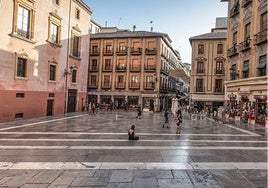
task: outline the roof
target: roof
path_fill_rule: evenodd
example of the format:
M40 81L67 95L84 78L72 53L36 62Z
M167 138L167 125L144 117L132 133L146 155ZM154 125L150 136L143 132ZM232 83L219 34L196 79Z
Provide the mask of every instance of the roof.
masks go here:
M162 37L167 38L167 39L170 43L172 42L168 35L165 33L152 32L144 31L118 31L116 32L99 33L93 34L91 35L91 39L108 38L133 38L150 37Z
M226 31L223 31L219 32L212 32L199 35L192 37L189 38L191 44L192 40L201 40L205 39L207 40L222 39L226 39L227 37L227 33Z

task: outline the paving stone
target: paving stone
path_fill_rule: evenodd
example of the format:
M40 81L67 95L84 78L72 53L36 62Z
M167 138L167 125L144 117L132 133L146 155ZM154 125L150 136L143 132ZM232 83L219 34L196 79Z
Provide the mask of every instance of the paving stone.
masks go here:
M108 188L132 188L131 184L132 185L131 183L107 183L109 184L105 187Z
M109 180L110 179L106 177L104 178L87 177L77 177L77 179L76 177L72 183L71 182L71 187L77 187L82 186L80 187L95 186L106 186L108 184Z
M208 170L187 170L188 176L190 177L191 181L195 187L204 188L211 187L216 188L220 188L222 187L218 182L211 174Z
M253 184L255 185L259 188L263 187L264 188L268 187L267 182L268 184L268 174L267 170L238 170L238 172Z
M159 185L159 187L164 188L164 187L167 188L176 188L180 187L185 188L194 188L194 187L190 181L185 181L182 179L158 179Z
M109 182L132 182L132 178L133 172L132 170L113 170Z
M133 177L136 178L167 178L169 179L173 178L172 174L170 170L134 170L134 172Z
M236 170L210 170L211 173L215 179L219 182L222 187L239 187L248 188L252 188L256 187L256 186L244 177L240 175L240 173Z
M32 183L40 183L38 184L44 183L42 184L48 183L52 183L59 175L63 173L63 170L43 170L35 176L29 181Z
M19 188L46 188L50 185L48 184L24 184L24 185Z
M143 188L158 188L159 186L158 182L156 178L135 178L132 184L132 187Z

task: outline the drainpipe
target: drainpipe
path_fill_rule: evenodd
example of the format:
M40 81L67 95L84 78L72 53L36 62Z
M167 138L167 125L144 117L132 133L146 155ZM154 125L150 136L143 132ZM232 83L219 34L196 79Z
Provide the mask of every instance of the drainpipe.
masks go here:
M70 0L69 3L69 11L68 26L68 30L67 45L66 60L65 77L65 104L64 113L67 113L68 103L68 82L69 66L69 52L70 48L69 50L70 36L70 27L71 11L71 1L73 0Z

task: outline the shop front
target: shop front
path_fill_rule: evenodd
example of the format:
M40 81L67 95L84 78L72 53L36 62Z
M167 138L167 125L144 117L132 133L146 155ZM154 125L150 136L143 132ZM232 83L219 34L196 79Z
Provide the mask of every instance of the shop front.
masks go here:
M265 123L267 116L267 96L265 95L254 95L254 99L256 100L255 107L255 122L256 124L265 125Z

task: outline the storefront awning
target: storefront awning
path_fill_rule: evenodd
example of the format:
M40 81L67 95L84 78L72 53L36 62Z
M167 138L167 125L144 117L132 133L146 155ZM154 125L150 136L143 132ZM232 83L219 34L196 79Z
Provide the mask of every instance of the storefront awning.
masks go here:
M184 71L186 70L181 69L179 70L171 70L170 72L172 76L180 77L184 82L189 83L190 81L190 75L189 75Z

